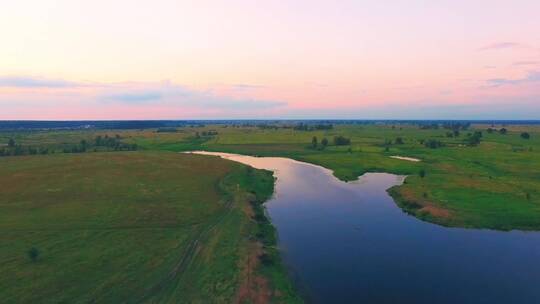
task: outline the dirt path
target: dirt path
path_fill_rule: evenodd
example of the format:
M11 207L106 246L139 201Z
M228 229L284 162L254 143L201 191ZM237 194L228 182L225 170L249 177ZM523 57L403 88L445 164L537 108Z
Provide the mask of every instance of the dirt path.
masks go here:
M166 277L156 284L148 289L142 297L136 302L140 303L144 303L164 289L167 285L175 280L183 274L189 265L201 250L203 246L201 240L203 239L223 221L232 211L233 202L227 202L225 206L226 210L216 221L204 229L190 242L185 252L180 258L179 260L171 270Z

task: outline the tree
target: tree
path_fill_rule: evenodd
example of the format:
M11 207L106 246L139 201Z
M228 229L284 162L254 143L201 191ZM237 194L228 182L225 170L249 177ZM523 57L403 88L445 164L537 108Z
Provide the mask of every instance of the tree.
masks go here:
M31 260L33 262L37 261L38 258L40 254L40 251L35 247L33 247L27 252L28 256Z
M311 143L313 148L317 148L318 142L317 137L315 136L313 136L312 141Z
M473 133L475 134L470 134L465 140L466 144L470 146L474 146L479 145L482 137L482 132L478 131L477 131Z
M455 130L453 131L454 137L459 137L460 135L460 134L459 130Z
M526 132L522 132L520 136L522 136L520 137L524 139L528 139L530 138L530 134Z
M101 146L102 144L102 136L98 135L97 137L96 135L95 142L95 146Z
M402 138L401 137L397 137L395 141L395 144L403 144L404 142Z
M507 129L505 128L501 128L499 131L499 133L503 135L507 134Z
M22 145L15 145L15 148L13 154L14 155L16 156L23 155L23 151L24 152L21 146Z
M434 149L438 148L443 146L443 143L437 140L433 139L429 139L425 141L424 140L424 145L429 148Z
M422 168L419 172L419 176L422 178L424 178L426 174L426 171L423 169Z
M15 146L15 142L13 138L10 138L8 142L8 146L10 147L14 147Z
M86 140L84 139L80 141L81 149L81 151L84 151L82 152L86 151L87 147L87 145L88 145Z
M333 139L335 145L338 146L349 145L350 143L350 139L348 138L346 138L340 135L341 136L335 136Z
M323 148L327 146L328 144L328 140L327 138L323 138L321 141L321 143L323 147Z

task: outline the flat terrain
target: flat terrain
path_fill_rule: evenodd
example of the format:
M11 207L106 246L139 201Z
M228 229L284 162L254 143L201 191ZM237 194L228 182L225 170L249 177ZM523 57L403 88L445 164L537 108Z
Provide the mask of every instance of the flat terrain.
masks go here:
M108 302L215 303L281 301L290 302L298 301L277 258L263 265L259 261L259 255L274 252L256 239L256 233L272 239L273 229L262 233L253 216L256 205L270 197L273 187L273 178L269 172L254 170L239 164L213 157L164 152L101 152L95 153L13 156L0 158L0 254L0 297L3 303L69 303ZM38 253L34 260L29 255L30 248L35 248Z
M0 131L0 217L0 297L3 303L21 302L80 303L94 302L231 303L301 302L288 279L277 250L275 232L265 215L261 204L273 194L273 179L271 172L257 170L215 157L177 153L182 151L201 150L228 152L261 156L282 156L320 165L330 169L342 180L353 180L366 172L389 172L408 176L404 184L389 190L396 202L404 211L424 220L448 226L485 228L503 230L540 230L540 126L506 126L474 125L461 129L457 137L447 128L409 124L371 124L337 125L327 129L307 130L281 124L273 126L229 125L188 126L166 131L153 129L127 130ZM335 145L334 137L345 137L345 144ZM475 132L482 132L480 140L470 144ZM409 157L421 160L416 162L391 157Z
M515 229L540 230L540 126L506 126L474 125L465 130L460 130L457 137L448 137L449 130L444 128L426 129L411 124L338 125L330 130L305 131L288 128L265 129L254 127L209 126L204 128L183 128L177 133L162 135L158 133L143 132L131 139L145 149L160 149L176 151L194 149L201 149L264 156L283 156L320 165L332 169L337 177L344 180L352 180L366 172L387 172L409 175L404 185L389 191L404 210L422 219L450 226L486 228L505 230ZM482 132L481 142L474 146L467 146L467 133ZM350 145L336 146L331 143L334 136L343 136L352 140ZM218 135L196 138L194 134L205 130L215 130ZM390 158L396 156L419 158L421 162L414 162ZM428 148L425 143L430 140L440 142L443 146L436 148ZM320 150L320 141L326 137L330 143L326 148ZM314 149L310 143L315 135L319 141L318 148ZM525 140L520 134L526 130L531 137ZM508 129L506 135L499 132L500 128ZM401 138L402 144L395 143L397 138ZM425 171L425 177L420 177L420 171ZM487 128L497 129L490 133Z

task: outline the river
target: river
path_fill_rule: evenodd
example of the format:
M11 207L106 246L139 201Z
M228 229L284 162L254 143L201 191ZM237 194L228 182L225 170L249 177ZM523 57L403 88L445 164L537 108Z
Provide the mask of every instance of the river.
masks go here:
M354 182L343 182L335 178L330 170L317 166L285 158L265 157L261 158L223 153L197 152L203 154L216 155L261 169L272 170L277 178L274 197L265 204L269 216L278 233L280 251L294 281L308 302L317 303L540 303L540 233L516 231L505 232L475 229L448 228L425 222L404 213L394 202L386 191L390 187L401 184L405 177L384 173L367 173Z

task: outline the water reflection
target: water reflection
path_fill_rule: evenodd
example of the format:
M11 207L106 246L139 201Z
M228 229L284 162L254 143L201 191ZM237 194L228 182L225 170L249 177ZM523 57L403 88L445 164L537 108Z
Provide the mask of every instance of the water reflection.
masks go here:
M540 303L540 262L540 233L515 231L507 232L452 228L447 228L424 222L403 213L395 204L385 189L402 183L404 177L382 173L370 173L363 176L357 181L349 183L338 181L328 169L284 158L260 158L222 153L201 152L205 154L217 155L261 169L273 170L277 178L275 195L266 205L269 215L279 234L279 245L286 263L305 289L311 302L328 303Z

